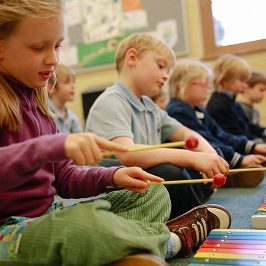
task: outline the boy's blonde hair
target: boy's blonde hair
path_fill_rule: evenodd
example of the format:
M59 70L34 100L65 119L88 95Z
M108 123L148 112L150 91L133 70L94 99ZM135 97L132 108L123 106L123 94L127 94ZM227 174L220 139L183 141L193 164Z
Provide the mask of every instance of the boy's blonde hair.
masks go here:
M214 86L217 91L224 89L224 81L231 82L229 81L234 81L238 79L243 81L247 81L250 77L251 73L251 69L249 65L245 60L238 56L231 54L224 54L218 58L214 66Z
M61 13L62 11L60 0L0 0L0 40L5 40L13 34L18 24L24 19L29 17L48 18ZM0 127L14 132L19 130L22 120L18 98L7 82L5 82L4 78L0 76ZM34 91L34 98L40 111L45 115L51 118L55 118L53 114L48 108L48 96L46 88L36 88Z
M186 87L188 86L191 81L198 79L206 79L210 82L212 78L212 71L210 67L206 64L200 61L189 59L184 59L182 60L178 60L172 72L171 76L169 80L169 89L171 98L175 98L180 97L182 96L184 92Z
M143 33L136 33L129 36L123 40L121 41L116 50L116 68L118 72L118 74L121 70L122 66L124 62L125 56L128 50L132 48L136 49L140 57L145 53L150 51L159 53L159 54L164 56L169 63L171 68L174 64L175 60L175 55L172 49L165 43L159 39L151 35Z
M247 80L247 82L249 86L249 87L253 88L255 85L260 83L266 85L266 75L264 73L257 71L252 71L251 77Z

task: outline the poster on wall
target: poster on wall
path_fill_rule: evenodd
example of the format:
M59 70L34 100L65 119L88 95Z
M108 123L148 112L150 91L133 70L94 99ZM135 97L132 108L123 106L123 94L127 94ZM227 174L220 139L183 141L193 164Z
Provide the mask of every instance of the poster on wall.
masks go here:
M67 29L67 35L60 56L60 62L69 66L73 67L78 71L86 71L92 69L113 66L115 58L115 50L119 42L124 38L134 32L145 32L155 35L170 45L177 54L187 53L187 39L185 35L184 25L184 8L182 0L167 0L170 3L168 12L164 1L159 0L63 0L66 15ZM165 9L164 16L160 10L160 6ZM170 12L169 10L173 10L175 6L179 12L174 11Z

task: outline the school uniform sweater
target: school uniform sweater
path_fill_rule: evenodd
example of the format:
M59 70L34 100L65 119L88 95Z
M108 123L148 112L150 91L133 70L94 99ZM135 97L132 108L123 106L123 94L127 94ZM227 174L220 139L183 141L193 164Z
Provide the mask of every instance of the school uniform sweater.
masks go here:
M244 136L235 136L223 130L207 112L207 111L202 108L198 107L194 108L185 102L179 99L171 99L166 110L167 110L168 114L176 119L189 128L197 132L203 136L215 149L222 151L224 157L231 167L232 168L240 167L243 159L243 154L251 154L254 150L255 144Z
M246 117L240 105L235 100L235 96L229 93L224 91L220 92L215 91L212 95L209 101L207 106L207 110L209 113L224 130L233 134L238 135L245 135L248 139L253 140L257 138L262 138L266 136L266 129L257 125L250 123Z
M55 193L64 198L79 198L97 195L105 191L106 186L112 184L112 177L117 168L115 167L108 168L96 167L81 167L74 165L71 161L66 158L64 147L65 140L68 135L57 133L55 122L42 114L37 107L33 99L33 89L25 86L21 83L2 73L1 74L11 86L19 98L22 117L22 123L19 132L11 132L0 128L0 225L8 216L20 216L35 217L44 214L49 208L53 202Z
M244 102L238 101L238 102L242 109L249 122L255 124L259 125L260 123L260 114L258 110L252 105L248 104Z

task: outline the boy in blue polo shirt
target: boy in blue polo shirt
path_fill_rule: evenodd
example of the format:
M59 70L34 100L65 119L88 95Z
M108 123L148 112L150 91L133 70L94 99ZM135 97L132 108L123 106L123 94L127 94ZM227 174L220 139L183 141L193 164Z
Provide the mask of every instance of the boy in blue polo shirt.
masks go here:
M116 50L116 67L119 77L117 82L112 86L106 89L97 99L91 109L86 124L86 131L91 131L108 139L121 144L128 148L157 144L169 141L180 141L190 136L196 136L200 144L192 151L184 149L159 149L118 155L119 162L127 166L133 165L141 167L151 173L161 176L166 180L187 179L191 178L183 168L187 167L205 173L207 177L213 178L215 174L222 173L226 174L228 170L228 163L217 154L215 150L203 137L179 123L156 105L150 98L158 94L167 80L171 69L175 61L175 57L171 49L161 41L147 34L133 34L122 41ZM212 190L209 186L205 185L179 185L167 186L172 201L172 217L180 214L201 203L211 194Z

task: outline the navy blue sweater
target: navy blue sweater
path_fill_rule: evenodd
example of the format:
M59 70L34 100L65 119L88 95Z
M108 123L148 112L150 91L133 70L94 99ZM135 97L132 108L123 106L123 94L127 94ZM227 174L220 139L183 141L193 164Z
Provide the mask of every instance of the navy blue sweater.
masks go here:
M245 135L248 139L253 140L257 138L262 138L266 136L266 132L265 128L255 124L250 123L247 118L239 103L235 102L235 97L225 92L214 92L211 97L208 103L207 108L208 113L212 116L221 127L228 132L237 135Z
M229 164L233 168L240 167L243 159L243 154L251 154L254 150L255 144L244 136L236 136L227 132L223 130L207 112L207 111L202 108L198 107L193 108L185 102L179 99L171 99L167 108L167 111L170 116L176 119L187 127L192 129L197 132L205 138L214 148L222 151L224 157Z

